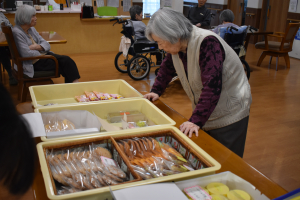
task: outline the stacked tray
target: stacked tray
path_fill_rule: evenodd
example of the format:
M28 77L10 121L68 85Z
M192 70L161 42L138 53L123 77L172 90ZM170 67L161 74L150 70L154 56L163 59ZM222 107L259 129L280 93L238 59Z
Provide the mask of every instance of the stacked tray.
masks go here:
M93 91L112 94L118 94L124 97L124 99L133 98L141 98L144 96L136 90L125 81L123 80L110 80L106 81L85 82L66 84L57 84L51 85L33 86L29 87L30 94L32 99L32 103L35 108L37 108L47 104L67 105L68 104L76 104L78 103L75 98L75 96L82 95L86 91L90 92ZM123 99L117 99L115 100L109 100L110 101L119 101ZM106 100L100 101L105 103ZM88 103L93 103L92 101Z
M111 199L108 186L67 194L59 195L57 192L60 186L53 178L48 157L50 151L55 152L64 152L68 149L80 148L84 146L93 145L101 145L108 149L112 155L112 157L125 173L127 177L124 182L116 184L110 185L112 190L116 190L134 186L170 181L176 181L198 177L213 174L221 168L220 164L216 161L176 128L172 126L158 126L154 127L149 127L146 129L139 129L125 130L117 132L113 132L108 136L93 136L60 140L55 141L43 142L37 145L41 168L46 187L47 194L50 199L100 199ZM121 141L140 140L148 140L144 138L153 139L152 143L158 142L161 144L172 146L172 148L180 153L183 159L191 163L193 170L164 176L152 177L146 180L142 180L142 178L133 167L132 159L125 150L120 148Z

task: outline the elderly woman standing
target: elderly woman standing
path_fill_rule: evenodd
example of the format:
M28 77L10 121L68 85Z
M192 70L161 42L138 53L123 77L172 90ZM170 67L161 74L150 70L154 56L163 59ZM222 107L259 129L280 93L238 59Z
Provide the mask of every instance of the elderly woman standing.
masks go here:
M34 27L37 21L36 12L32 6L24 5L19 7L15 15L15 25L12 29L17 48L21 57L30 57L44 55L51 55L55 57L58 61L60 74L65 77L65 83L77 82L80 77L76 64L70 57L62 55L55 54L50 51L50 44L41 37ZM25 74L29 77L34 77L34 71L51 71L55 70L55 62L51 59L42 59L38 60L28 61L23 61L24 74ZM17 66L15 65L15 69L17 70Z
M193 131L198 137L198 130L201 128L217 140L241 157L243 156L249 117L249 113L250 105L252 101L250 87L241 62L236 53L217 35L211 31L198 28L194 26L180 13L170 9L164 8L157 11L151 18L146 29L146 34L147 38L158 43L160 49L164 49L168 53L162 64L155 82L150 93L143 97L153 101L157 100L164 91L171 80L177 73L183 87L192 102L193 108L193 113L189 121L185 122L180 126L180 130L186 135L192 136Z
M229 9L227 9L223 11L220 14L219 18L220 22L221 22L223 23L219 25L212 30L214 32L219 35L220 35L220 29L223 27L228 27L233 26L231 27L239 28L239 26L233 23L234 19L234 13Z

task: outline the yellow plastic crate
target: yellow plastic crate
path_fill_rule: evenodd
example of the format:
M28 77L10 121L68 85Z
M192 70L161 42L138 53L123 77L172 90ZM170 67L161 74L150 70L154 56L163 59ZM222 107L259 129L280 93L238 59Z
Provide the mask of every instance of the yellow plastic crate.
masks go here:
M46 104L52 103L60 105L61 104L74 104L72 103L78 104L74 96L82 95L86 91L95 91L105 93L114 94L118 94L122 95L125 99L130 98L141 98L144 96L136 90L125 81L123 80L108 80L106 81L82 82L78 83L64 84L44 85L40 86L33 86L29 87L30 94L32 99L32 103L35 108L42 106ZM98 102L113 101L119 101L124 99L117 99L113 100L104 100Z
M206 168L178 174L145 180L124 184L113 186L110 188L113 190L117 190L135 186L138 186L156 183L165 182L177 181L200 177L215 174L215 172L221 168L221 165L214 159L202 149L186 136L178 129L172 126L158 126L154 127L150 127L147 129L133 129L116 132L113 132L109 134L112 138L129 137L133 137L144 134L150 134L154 132L163 131L172 131L178 137L182 139L185 143L187 145L200 155L206 162L210 163L210 167ZM41 166L41 170L43 175L44 180L47 194L49 199L61 200L64 199L76 199L95 200L93 199L102 200L112 200L108 187L84 191L65 195L55 195L54 190L52 186L51 179L47 165L44 153L44 149L50 146L63 144L68 143L72 144L82 140L83 141L86 139L100 139L105 136L89 136L87 137L75 138L55 141L43 142L37 145L38 154Z
M115 112L130 110L137 110L144 114L146 117L157 125L176 125L175 121L170 118L153 104L149 100L140 98L141 99L131 99L119 101L109 101L94 103L81 103L69 105L53 106L46 106L35 109L36 114L37 113L50 112L54 112L64 110L86 110L91 113L95 113L99 118L106 119L108 113ZM83 137L81 136L72 136L68 137L64 137L54 138L49 139L45 137L41 137L41 140L44 141L59 140L68 138L72 137L73 138ZM88 134L90 136L102 134L110 135L111 132L103 132L99 133ZM153 126L148 126L150 127L138 128L136 129L148 129ZM129 129L132 130L134 129Z

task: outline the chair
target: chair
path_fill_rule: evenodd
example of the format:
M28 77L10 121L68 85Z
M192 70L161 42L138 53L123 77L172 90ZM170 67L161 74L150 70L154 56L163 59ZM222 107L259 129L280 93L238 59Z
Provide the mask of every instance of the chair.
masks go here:
M18 95L18 99L25 103L28 91L28 83L33 84L43 84L43 82L48 81L53 84L53 81L50 79L59 77L58 63L57 59L53 56L49 55L44 55L33 57L20 57L19 53L17 49L11 28L12 27L6 26L3 22L1 25L2 31L5 35L10 50L12 62L13 61L17 66L18 71L14 69L14 65L12 65L12 73L14 77L18 80L19 84ZM23 73L23 66L22 61L32 60L36 60L34 59L52 59L56 62L56 67L55 71L35 71L34 74L33 78L28 77L28 76Z
M280 57L284 57L286 64L287 68L290 68L290 62L288 52L292 51L293 42L300 25L300 23L289 23L285 33L279 32L275 32L275 34L265 34L265 41L256 43L254 48L266 50L261 53L261 55L258 61L257 66L260 66L264 58L268 55L270 56L269 66L269 68L272 60L273 55L277 58L276 61L276 70L277 72L278 62L278 58ZM278 38L279 42L273 41L268 41L268 36L270 37L274 37Z

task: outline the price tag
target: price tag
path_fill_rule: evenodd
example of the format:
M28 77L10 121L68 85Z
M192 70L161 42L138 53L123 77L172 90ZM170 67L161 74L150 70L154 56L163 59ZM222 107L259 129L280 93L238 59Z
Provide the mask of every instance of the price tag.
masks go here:
M213 198L199 186L191 186L193 187L186 188L184 189L185 193L189 196L194 200L210 200Z

